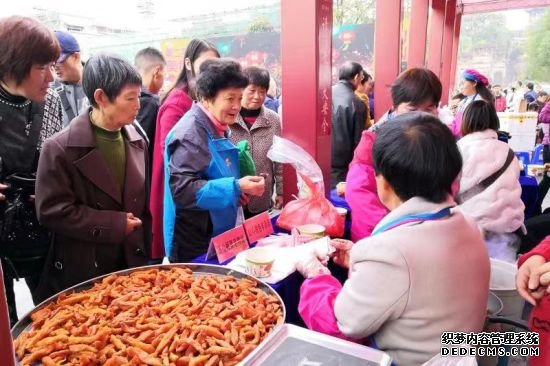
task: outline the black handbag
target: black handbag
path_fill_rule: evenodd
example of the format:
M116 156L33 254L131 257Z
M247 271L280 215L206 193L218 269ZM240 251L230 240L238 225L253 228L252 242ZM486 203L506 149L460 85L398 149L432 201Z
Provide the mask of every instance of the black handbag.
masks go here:
M6 200L0 201L0 257L6 262L14 277L24 277L35 274L41 270L36 264L44 260L49 248L49 232L38 223L34 202L30 196L34 194L36 179L34 175L11 174L2 181L9 187L3 192Z

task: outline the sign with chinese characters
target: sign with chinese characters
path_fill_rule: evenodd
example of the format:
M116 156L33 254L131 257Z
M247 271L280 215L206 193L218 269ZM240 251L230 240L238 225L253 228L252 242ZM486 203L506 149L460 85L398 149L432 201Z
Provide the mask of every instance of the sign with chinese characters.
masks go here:
M245 231L242 224L211 239L211 246L213 246L219 263L222 263L235 256L239 253L249 248L249 246ZM209 252L211 252L211 248L209 248Z
M243 225L247 236L250 244L273 233L274 231L268 212L264 212L245 221Z
M319 58L318 83L319 81L318 91L318 105L320 108L318 116L318 134L326 136L330 135L331 125L331 105L330 98L332 78L331 79L332 65L332 23L328 20L332 19L332 0L324 0L320 2L319 9L318 50Z

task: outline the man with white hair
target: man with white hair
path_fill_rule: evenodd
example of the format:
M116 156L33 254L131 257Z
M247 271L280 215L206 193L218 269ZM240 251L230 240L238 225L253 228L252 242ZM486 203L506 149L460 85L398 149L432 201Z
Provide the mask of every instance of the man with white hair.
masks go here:
M280 105L279 101L277 98L277 86L276 81L272 78L274 77L270 77L269 89L267 91L266 98L264 102L264 106L267 108L272 110L277 113Z

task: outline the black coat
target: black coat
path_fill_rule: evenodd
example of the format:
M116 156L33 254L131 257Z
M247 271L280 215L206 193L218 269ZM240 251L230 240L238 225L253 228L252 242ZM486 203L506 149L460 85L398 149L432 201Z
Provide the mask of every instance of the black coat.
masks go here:
M351 82L341 80L332 87L332 118L331 141L331 186L335 187L338 182L345 181L349 165L353 158L353 153L361 138L362 131L364 130L367 111L365 106L361 100L354 94L354 89Z
M149 141L149 161L152 162L152 152L154 148L155 135L156 131L156 121L160 103L158 96L150 93L146 90L142 89L140 96L140 109L136 118L142 128L145 132Z

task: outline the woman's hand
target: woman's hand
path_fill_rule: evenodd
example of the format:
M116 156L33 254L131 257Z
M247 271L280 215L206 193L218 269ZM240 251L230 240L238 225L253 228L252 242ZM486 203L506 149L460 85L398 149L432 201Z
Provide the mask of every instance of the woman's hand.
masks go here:
M142 226L142 223L140 219L136 217L131 213L126 213L126 229L125 231L126 235L130 234L138 228Z
M311 278L320 275L326 274L330 274L329 270L320 260L314 253L310 251L306 251L296 259L296 270L302 274L304 278Z
M8 188L8 186L4 184L1 184L0 182L0 201L5 200L5 195L3 193L4 190Z
M244 207L245 206L247 206L250 201L250 197L246 194L245 193L241 193L239 200L240 205Z
M333 261L338 265L344 268L349 268L349 254L352 247L354 243L352 241L341 239L331 239L331 246L335 248L336 252L333 254Z
M346 184L346 182L339 182L336 186L336 191L338 196L343 197L345 196Z
M547 292L550 293L550 261L543 266L539 268L539 270L541 274L540 281L541 285L545 286L547 288Z
M525 261L518 270L516 280L516 286L519 293L524 299L533 305L536 305L536 301L543 297L547 290L546 288L550 283L550 262L547 263L545 257L538 255L534 255Z
M277 209L282 209L284 203L282 195L277 195L275 198L274 208Z
M260 176L246 176L238 180L241 192L249 195L256 196L262 196L265 190L265 179Z

